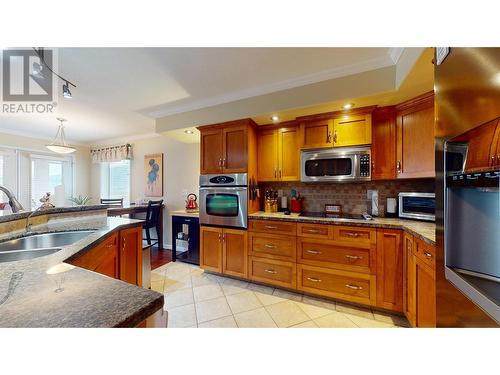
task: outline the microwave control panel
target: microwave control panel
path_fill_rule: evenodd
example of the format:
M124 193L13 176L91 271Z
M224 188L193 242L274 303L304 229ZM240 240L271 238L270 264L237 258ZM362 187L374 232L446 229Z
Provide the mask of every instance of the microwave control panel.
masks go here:
M363 177L370 177L370 155L361 155L360 158L360 176Z

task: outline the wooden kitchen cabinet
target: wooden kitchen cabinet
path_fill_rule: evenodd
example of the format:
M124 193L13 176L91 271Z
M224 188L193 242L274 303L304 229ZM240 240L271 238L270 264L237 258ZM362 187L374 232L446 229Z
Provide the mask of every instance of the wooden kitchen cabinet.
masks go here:
M500 119L497 119L497 124L494 139L491 147L490 158L490 166L495 167L500 167Z
M372 143L372 133L371 114L363 114L361 115L344 115L334 120L333 127L333 145L336 147L352 146L367 145Z
M142 227L140 226L121 230L119 235L120 239L120 280L140 286L142 283Z
M245 119L219 124L199 127L200 133L200 174L233 173L243 173L248 172L249 166L249 145L251 141L251 131L254 132L253 128L256 124L250 119Z
M371 180L388 180L396 178L396 111L394 107L385 107L374 111L372 118L371 174Z
M434 96L432 92L420 96L397 106L397 159L396 164L397 178L412 178L435 177L435 154L434 137L435 133L434 118Z
M424 328L432 328L436 326L436 295L435 274L435 270L430 267L417 257L416 256L415 267L416 289L416 326Z
M300 125L300 147L303 149L326 148L333 147L334 143L333 142L333 119L318 119L320 120L315 120L303 122Z
M247 260L248 256L247 245L247 232L243 230L202 226L200 228L200 267L209 271L245 278L247 277Z
M499 136L498 133L500 132L498 124L499 120L496 119L471 130L463 135L463 141L468 143L467 159L466 160L465 171L472 172L476 170L482 170L486 167L491 166L495 166L497 163L497 146ZM462 140L461 137L457 137L458 141Z
M402 247L403 239L401 230L377 229L377 236L377 306L386 309L401 312L403 312L403 258L404 256Z
M299 161L300 157L299 142L299 128L293 125L285 127L275 127L259 131L258 136L258 181L296 181L300 180L300 176Z
M416 257L413 252L414 242L413 236L407 233L404 233L403 240L403 311L411 326L416 327L416 277L415 273L416 269Z

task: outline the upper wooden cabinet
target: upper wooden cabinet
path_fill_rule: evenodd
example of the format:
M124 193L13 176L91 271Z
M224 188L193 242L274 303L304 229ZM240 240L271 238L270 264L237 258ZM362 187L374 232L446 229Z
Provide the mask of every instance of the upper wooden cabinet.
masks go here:
M333 119L319 119L321 120L316 120L304 122L300 123L300 137L301 139L300 144L301 148L307 149L333 147Z
M333 143L334 147L365 145L372 143L372 133L371 114L363 114L361 115L343 115L342 117L334 119L333 128Z
M258 181L297 181L300 179L299 164L299 128L295 125L284 127L271 127L263 129L258 132L258 146L257 150L258 160Z
M396 178L396 111L395 107L384 107L374 111L372 118L372 142L371 157L372 161L371 170L371 176L372 180L387 180Z
M248 172L250 162L249 157L250 148L254 146L255 140L254 128L255 124L251 119L245 119L243 120L233 121L221 124L199 127L200 133L200 142L201 146L200 153L200 174L231 173L241 173Z
M496 119L498 120L496 128L495 135L492 146L491 145L490 160L490 166L500 166L500 119Z
M397 106L397 159L396 164L397 178L412 178L435 177L435 153L434 138L435 134L434 123L434 96L432 92L420 96Z

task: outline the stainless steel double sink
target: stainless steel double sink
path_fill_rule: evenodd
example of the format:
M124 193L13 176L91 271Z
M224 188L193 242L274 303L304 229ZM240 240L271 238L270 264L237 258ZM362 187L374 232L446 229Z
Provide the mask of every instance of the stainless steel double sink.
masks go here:
M55 253L61 250L62 247L70 245L76 242L94 232L93 230L86 230L84 231L74 231L37 234L30 235L0 243L0 263L30 259L36 258Z

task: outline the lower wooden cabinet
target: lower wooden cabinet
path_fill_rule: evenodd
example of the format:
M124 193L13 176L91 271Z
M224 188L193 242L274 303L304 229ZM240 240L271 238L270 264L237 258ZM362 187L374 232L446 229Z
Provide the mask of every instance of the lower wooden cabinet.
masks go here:
M67 260L67 263L133 284L140 286L142 283L142 227L139 226L121 230L113 234L97 245L83 254L75 256Z
M272 259L254 257L250 257L249 270L249 278L253 281L265 283L289 289L296 289L296 263L288 262Z
M436 326L436 296L435 273L435 267L429 265L429 261L423 258L417 254L418 249L434 247L421 240L405 233L404 244L404 299L404 312L412 327L425 327L430 328Z
M246 278L248 274L247 260L248 256L247 245L247 231L234 229L200 226L200 267L206 270L238 277Z
M377 306L382 308L399 312L403 312L403 251L402 247L403 241L401 230L377 229Z
M376 299L376 276L367 274L357 273L339 270L328 269L320 267L298 264L297 267L297 289L304 292L345 300L352 302L368 305L375 305Z

